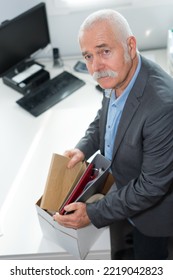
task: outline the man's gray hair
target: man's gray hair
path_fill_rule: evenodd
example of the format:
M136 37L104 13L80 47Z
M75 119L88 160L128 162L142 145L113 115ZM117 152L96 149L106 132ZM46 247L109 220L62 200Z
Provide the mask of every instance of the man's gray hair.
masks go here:
M112 29L115 33L116 36L118 36L118 38L124 42L126 41L128 37L133 35L130 27L127 21L121 14L114 10L110 9L104 9L95 12L89 15L84 21L80 27L78 35L79 42L80 40L80 39L83 34L83 32L92 28L94 24L105 21L106 22L111 25Z

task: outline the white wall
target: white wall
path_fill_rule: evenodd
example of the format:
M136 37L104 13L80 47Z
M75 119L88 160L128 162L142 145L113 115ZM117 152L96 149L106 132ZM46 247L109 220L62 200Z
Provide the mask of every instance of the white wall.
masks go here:
M42 1L38 0L0 0L0 23L4 21L5 20L10 19L16 16L30 8L35 5Z
M125 16L129 23L131 27L133 32L137 38L139 50L159 48L163 48L166 47L167 41L167 29L173 27L173 1L168 1L166 0L160 1L160 5L155 3L159 1L151 0L150 1L144 0L143 1L137 0L131 0L134 1L134 5L130 5L126 7L115 7L115 5L105 5L104 9L105 8L111 8L115 9L120 12ZM92 12L99 8L87 9L83 11L74 11L68 14L60 14L56 15L56 11L52 12L50 9L50 4L51 0L46 1L49 5L48 9L49 15L49 23L51 34L52 44L59 47L62 54L69 55L67 54L73 55L80 52L79 47L77 41L77 36L79 27L83 20ZM144 3L140 5L137 4L139 1ZM152 4L147 4L150 2ZM107 0L105 0L106 4Z
M105 0L105 5L102 4L101 8L113 8L121 12L127 19L130 24L133 31L137 38L139 49L161 48L166 47L167 41L167 29L173 27L173 1L165 0L142 0L129 0L132 4L122 7L111 4L111 1ZM100 8L101 7L86 8L82 11L82 9L75 11L61 11L61 0L45 0L47 7L49 26L52 44L53 47L59 47L61 55L75 55L80 53L79 47L77 41L77 36L79 27L83 20L92 12ZM0 23L6 19L9 19L19 14L40 2L39 0L6 0L4 1L0 0ZM111 0L115 4L116 0Z

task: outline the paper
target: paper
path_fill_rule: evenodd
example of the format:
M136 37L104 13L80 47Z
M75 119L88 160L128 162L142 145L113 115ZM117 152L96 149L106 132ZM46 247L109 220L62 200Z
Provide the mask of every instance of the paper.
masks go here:
M61 155L55 154L53 154L53 155L48 175L44 193L41 202L40 207L46 210L53 211L59 211L59 209L66 198L72 190L86 169L86 164L81 162L77 164L72 168L67 168L67 165L70 159Z

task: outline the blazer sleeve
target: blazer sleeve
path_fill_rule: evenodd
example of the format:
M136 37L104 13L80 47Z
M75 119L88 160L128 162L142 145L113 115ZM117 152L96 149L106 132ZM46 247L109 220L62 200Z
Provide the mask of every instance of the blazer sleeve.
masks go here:
M117 220L128 218L132 218L136 215L140 214L153 207L157 207L158 203L164 203L164 200L168 197L170 192L172 192L173 178L173 112L172 101L166 105L164 104L162 108L158 108L151 113L144 125L143 153L143 157L140 174L135 178L131 179L128 183L107 195L101 200L95 203L87 205L87 212L92 223L97 227L101 227L106 226Z

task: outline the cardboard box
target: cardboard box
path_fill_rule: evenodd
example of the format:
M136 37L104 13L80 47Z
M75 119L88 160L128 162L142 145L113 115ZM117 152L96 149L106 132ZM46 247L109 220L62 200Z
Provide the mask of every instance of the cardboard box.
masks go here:
M91 247L98 238L101 233L103 232L104 228L100 229L98 229L91 224L88 226L84 228L75 230L75 229L66 228L60 225L55 221L53 219L51 215L40 207L40 204L41 198L36 204L37 211L40 225L43 233L43 236L49 240L59 245L64 249L71 254L77 259L85 259L85 258L89 251Z
M75 230L76 229L67 228L60 225L54 220L48 209L43 209L41 205L42 205L42 197L36 202L36 207L41 228L44 236L53 242L57 243L63 248L73 255L77 259L84 259L88 253L91 247L98 238L100 234L104 231L104 228L98 229L93 225L91 224L84 228ZM104 165L104 171L101 178L99 182L103 183L102 187L99 193L106 194L112 185L114 181L112 175L108 172L110 164L102 155L97 155L93 162L100 165L100 166ZM58 188L52 188L52 180L50 180L51 175L54 168L51 161L50 169L48 175L48 179L46 183L46 196L49 196L49 186L51 190L51 196L52 194L52 189L56 190ZM88 198L89 193L93 194L93 191L86 191L84 197ZM96 192L99 185L94 183L90 186L96 185ZM84 201L81 198L80 201ZM51 184L49 185L49 181Z

